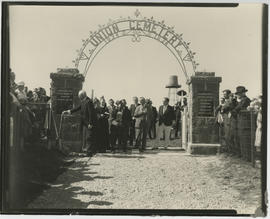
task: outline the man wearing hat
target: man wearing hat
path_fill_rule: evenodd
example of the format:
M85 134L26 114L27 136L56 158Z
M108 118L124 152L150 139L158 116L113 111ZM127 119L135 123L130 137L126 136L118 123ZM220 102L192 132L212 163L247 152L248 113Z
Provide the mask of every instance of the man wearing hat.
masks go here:
M235 108L236 104L235 99L229 97L232 95L231 90L227 89L226 89L224 90L223 91L223 96L221 102L221 103L216 109L215 114L216 112L217 122L219 123L220 127L220 133L221 137L222 137L224 133L225 147L224 149L229 152L231 152L232 145L231 144L230 137L230 133L231 115L231 111Z
M237 114L241 111L239 110L246 110L247 108L250 104L251 100L246 96L246 92L249 91L243 86L238 86L236 89L235 96L236 94L237 100L237 104L233 111L233 112Z
M239 123L237 122L237 118L240 111L242 110L246 110L247 108L250 104L251 100L246 96L246 92L249 91L243 86L239 86L235 88L237 89L236 90L235 94L236 98L236 105L232 111L231 109L231 123L230 132L232 141L233 151L235 153L239 153L239 151L241 155L241 148L239 144L239 135L237 133L239 129L238 128Z
M18 82L16 91L15 92L16 95L18 100L19 100L19 102L23 104L27 102L27 96L25 92L25 83L23 81L19 81L21 82Z

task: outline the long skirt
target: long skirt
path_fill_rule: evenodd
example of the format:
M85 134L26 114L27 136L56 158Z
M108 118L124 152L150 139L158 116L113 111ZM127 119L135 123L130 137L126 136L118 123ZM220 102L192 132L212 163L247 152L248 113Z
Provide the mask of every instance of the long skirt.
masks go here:
M105 118L101 118L98 120L97 135L97 148L98 152L106 152L106 148L107 150L109 147L109 141L110 143L109 134L109 127L108 120Z

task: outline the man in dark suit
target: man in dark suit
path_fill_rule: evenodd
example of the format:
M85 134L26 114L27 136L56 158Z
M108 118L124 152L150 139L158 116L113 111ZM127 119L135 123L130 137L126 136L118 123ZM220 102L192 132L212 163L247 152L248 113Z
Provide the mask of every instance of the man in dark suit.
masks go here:
M239 154L239 155L243 153L242 148L240 144L240 140L239 137L242 133L241 132L241 124L238 119L240 119L238 117L241 110L247 110L247 108L250 104L251 100L246 96L246 92L249 91L243 86L239 86L235 88L237 89L236 90L235 94L236 98L236 105L231 111L232 116L231 117L231 132L229 133L233 133L234 132L236 134L231 134L231 138L233 139L233 149L232 149L234 153Z
M156 127L157 115L157 111L156 107L152 106L152 102L151 99L149 104L151 109L152 115L151 121L150 128L148 132L150 140L151 139L155 139L156 137Z
M81 90L78 94L79 100L80 98L81 104L77 107L70 110L64 111L62 112L64 113L71 114L75 112L80 111L81 117L81 130L83 134L83 146L82 150L87 153L88 156L92 156L96 151L96 136L97 118L97 114L94 108L93 102L92 101L87 95L85 91Z
M120 105L121 105L119 110L117 111L120 112L121 112L122 116L121 115L121 120L119 126L119 143L124 152L128 151L127 150L127 144L129 129L131 121L131 115L129 110L127 106L126 105L126 101L124 98L122 101L121 99Z
M158 126L159 124L158 131L158 135L156 143L156 145L152 148L156 150L161 143L160 139L163 135L163 132L165 132L165 136L164 147L166 150L167 148L170 144L170 134L172 127L175 123L175 116L174 112L173 107L169 105L169 98L165 97L163 100L163 105L159 107L158 118Z
M113 99L110 99L109 102L108 110L109 112L109 119L108 117L109 129L110 145L111 152L112 151L114 151L116 145L117 135L117 127L115 126L115 122L117 110L116 105L115 107Z
M133 146L133 142L135 138L135 119L134 114L137 106L140 105L138 101L138 97L134 96L136 97L133 97L133 104L131 104L129 109L131 114L132 119L129 131L129 142L130 146Z
M237 103L236 107L233 109L233 113L237 114L242 110L246 110L247 108L250 104L251 100L246 96L246 92L249 91L243 86L238 86L236 89L235 96L236 94L237 99Z
M174 109L175 116L176 120L175 127L175 136L173 137L178 138L178 132L181 131L181 127L180 129L181 125L181 103L180 101L176 103ZM180 135L181 137L181 132Z

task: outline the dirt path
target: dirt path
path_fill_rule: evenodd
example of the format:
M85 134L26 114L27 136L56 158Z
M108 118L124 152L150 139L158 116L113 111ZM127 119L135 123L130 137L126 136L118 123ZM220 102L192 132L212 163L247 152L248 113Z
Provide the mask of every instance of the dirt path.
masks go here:
M255 209L259 206L260 195L258 174L259 170L251 167L252 166L239 165L238 171L243 172L243 169L249 168L253 171L245 171L246 175L239 178L234 175L224 175L224 171L230 173L234 171L228 163L229 160L221 156L194 157L184 152L156 151L151 151L141 154L134 152L131 154L99 154L90 159L88 158L76 158L75 162L66 172L59 176L55 183L39 197L30 204L28 208L67 208L72 209L76 208L85 209L85 208L146 209L234 209L241 213L254 213ZM242 194L241 191L249 189L248 197ZM252 179L253 187L247 182ZM227 181L229 176L232 181Z

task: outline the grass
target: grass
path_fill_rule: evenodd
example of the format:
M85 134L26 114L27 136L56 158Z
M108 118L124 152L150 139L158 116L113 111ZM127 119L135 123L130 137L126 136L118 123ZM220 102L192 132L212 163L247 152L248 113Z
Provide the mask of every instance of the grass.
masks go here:
M34 144L30 144L26 146L24 151L17 150L13 150L9 153L8 178L8 183L7 183L9 187L8 191L7 200L6 200L8 204L7 208L11 210L25 209L29 202L30 202L36 197L41 194L43 190L49 188L51 183L56 180L57 177L66 170L66 167L70 165L74 161L67 161L65 156L56 150L49 150L45 147L45 143L36 143Z

